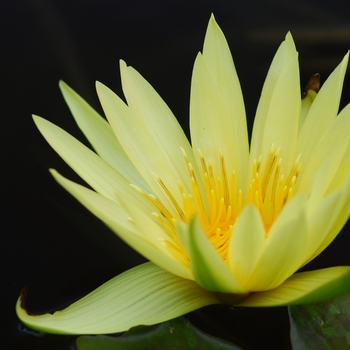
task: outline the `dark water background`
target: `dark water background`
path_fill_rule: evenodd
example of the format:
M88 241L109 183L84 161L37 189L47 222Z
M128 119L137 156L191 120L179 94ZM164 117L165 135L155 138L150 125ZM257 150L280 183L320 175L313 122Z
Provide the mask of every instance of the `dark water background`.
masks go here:
M324 80L337 65L350 47L350 6L347 1L309 0L305 1L253 0L242 1L230 0L204 1L106 0L102 1L62 0L31 0L15 1L3 0L0 5L0 129L1 183L0 188L1 218L1 292L0 305L1 314L0 343L4 349L73 349L74 337L42 336L23 330L14 313L15 302L22 287L29 287L27 306L32 312L42 312L65 305L84 295L110 278L144 261L83 208L51 179L47 169L52 166L69 178L81 182L46 143L36 129L31 119L31 113L46 117L86 143L75 124L58 90L58 80L63 79L101 112L94 86L95 80L99 80L121 95L118 61L121 57L137 69L159 92L187 131L190 79L195 56L202 47L205 32L210 13L214 13L229 42L243 90L249 122L251 126L263 82L273 55L288 30L292 31L300 56L301 81L304 85L312 74L319 72ZM238 337L244 340L239 344L246 349L288 349L288 321L286 309L240 310L218 306L195 312L189 317L195 324L211 333L232 341ZM350 243L349 228L345 228L335 241L309 268L350 264ZM350 80L347 76L341 106L350 101Z

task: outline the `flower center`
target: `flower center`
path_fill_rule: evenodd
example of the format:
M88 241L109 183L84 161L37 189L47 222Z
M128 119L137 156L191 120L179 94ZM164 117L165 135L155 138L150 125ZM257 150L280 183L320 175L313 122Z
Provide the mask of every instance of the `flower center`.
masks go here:
M226 260L229 242L234 225L241 212L243 207L251 203L258 209L265 227L266 235L284 206L293 196L301 165L299 155L287 176L281 173L282 158L279 157L280 149L276 149L273 144L266 160L262 165L261 157L253 162L252 177L245 197L237 185L237 179L235 170L231 174L227 174L224 155L220 152L220 175L215 177L212 163L206 160L199 150L202 177L201 183L196 177L194 169L183 149L182 150L192 185L192 193L186 193L181 183L177 183L182 196L182 202L180 205L158 175L153 174L162 190L170 200L181 220L188 223L194 215L198 216L203 230L212 244L223 259ZM177 250L182 256L187 256L178 240L176 233L176 220L168 209L155 196L146 193L135 186L144 196L153 203L160 213L152 213L170 236L169 242L165 242L167 246Z

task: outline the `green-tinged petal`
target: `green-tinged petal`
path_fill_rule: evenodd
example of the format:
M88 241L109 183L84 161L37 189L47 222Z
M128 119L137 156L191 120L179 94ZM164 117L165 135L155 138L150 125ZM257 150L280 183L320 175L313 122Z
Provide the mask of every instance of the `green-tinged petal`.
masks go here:
M350 292L350 267L345 266L341 266L294 274L278 287L269 291L253 293L243 300L237 303L238 306L261 307L306 304L326 300Z
M196 282L206 289L219 292L227 293L244 294L248 291L233 274L203 233L197 218L195 218L190 222L188 234L190 263L193 276Z
M277 148L281 148L281 156L283 159L281 173L287 173L287 168L291 166L294 161L301 106L300 95L299 69L298 64L298 55L291 34L288 33L285 40L280 46L274 58L265 81L255 118L252 137L251 148L251 164L261 156L264 162L273 144Z
M114 278L83 298L63 310L54 313L34 316L27 313L22 304L23 300L19 299L16 308L17 314L22 322L29 327L50 333L77 334L101 334L121 332L138 325L150 325L166 321L207 305L219 303L214 294L204 290L194 282L173 275L150 263L146 263L130 270Z
M305 260L305 254L304 249L307 239L307 234L308 230L306 218L306 210L307 198L302 193L292 199L288 202L268 233L263 247L255 268L245 286L251 291L255 291L271 289L276 287L282 283L291 275L296 271Z
M337 116L343 83L348 61L348 53L342 61L325 82L316 97L309 111L307 118L304 123L298 139L298 154L302 152L302 157L301 161L303 164L307 164L310 156L312 160L312 154L321 137L330 125L335 117Z
M203 58L214 81L226 106L231 123L231 131L234 137L225 141L231 144L231 152L236 152L237 166L239 170L239 175L237 172L239 187L244 191L246 187L243 183L247 181L248 158L249 150L245 110L241 88L232 57L228 44L223 33L212 15L209 22L205 38L203 49Z
M191 163L195 164L190 143L174 115L166 104L150 84L132 67L126 65L124 61L120 61L120 66L123 91L127 100L127 104L132 112L133 118L147 138L153 140L158 146L159 152L162 153L167 162L167 166L170 168L174 175L183 185L188 192L191 188L191 183L189 179L187 167L182 153L180 147L184 149Z
M337 172L338 168L342 166L341 162L346 151L349 145L349 141L350 137L349 133L350 127L350 104L344 108L337 118L335 118L328 130L323 134L313 151L304 168L300 177L300 181L297 185L297 191L303 191L309 194L312 189L311 201L315 195L319 200L323 197L333 179ZM316 180L315 178L318 170L325 161L328 163L321 179Z
M163 247L162 242L157 239L160 237L154 236L152 231L148 231L146 236L145 231L141 232L138 229L128 218L128 214L119 204L104 197L63 177L55 171L51 171L56 180L83 205L102 221L125 242L142 255L159 266L175 274L188 279L193 279L189 269L185 267L176 260L163 252ZM135 205L135 210L142 211Z
M227 174L231 175L234 169L237 171L238 176L240 176L240 166L243 164L238 164L238 155L239 151L233 130L233 125L226 104L223 99L216 83L213 79L207 67L202 55L199 53L194 64L191 87L190 110L190 124L192 145L195 152L199 149L208 163L210 161L213 166L215 177L221 176L221 168L220 155L223 154ZM238 189L242 189L244 179L240 177L241 181ZM198 166L201 166L199 157L197 157Z
M265 231L261 217L255 206L249 204L240 215L234 227L231 239L229 245L229 262L231 271L239 278L243 285L245 285L254 269L264 247L265 239Z
M95 111L92 107L64 82L60 81L59 86L66 102L70 109L75 120L80 128L91 144L94 149L103 159L117 170L129 181L143 188L148 189L147 185L144 180L130 161L121 146L108 122Z
M48 121L40 117L34 116L34 120L39 130L52 147L74 171L94 189L102 195L110 199L118 200L118 196L125 196L139 205L139 206L149 210L151 207L150 203L143 198L137 191L130 187L129 182L117 171L96 154L62 129Z
M155 141L149 134L145 125L138 120L128 106L115 94L108 88L97 81L96 88L104 111L111 125L127 155L152 189L157 198L171 211L173 217L178 218L177 212L174 208L170 200L154 176L156 173L178 203L182 203L182 197L178 185L178 179L175 174L169 160L160 148L160 144ZM183 158L179 167L186 162ZM181 153L180 144L177 144L180 153Z

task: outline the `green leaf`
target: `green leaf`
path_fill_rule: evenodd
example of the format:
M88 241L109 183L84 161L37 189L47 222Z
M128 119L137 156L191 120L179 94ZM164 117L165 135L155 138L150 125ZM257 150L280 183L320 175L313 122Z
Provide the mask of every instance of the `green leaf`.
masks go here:
M298 306L289 306L289 314L291 326L291 339L294 350L308 350L327 349L331 350L346 349L350 349L350 293L324 302Z
M224 350L239 350L240 348L223 340L215 338L204 333L194 327L187 319L181 317L153 326L140 326L132 328L122 336L118 337L104 336L82 336L77 339L77 350L127 350L131 349L138 350L153 350L157 349L178 350L215 350L219 349Z

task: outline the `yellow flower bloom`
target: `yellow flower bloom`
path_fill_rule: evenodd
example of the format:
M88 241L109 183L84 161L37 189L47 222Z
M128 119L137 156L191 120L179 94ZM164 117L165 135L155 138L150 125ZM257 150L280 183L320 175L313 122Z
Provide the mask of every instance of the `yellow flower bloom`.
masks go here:
M191 146L171 111L150 85L131 67L122 62L120 66L123 89L127 104L101 83L97 83L97 91L109 124L71 89L61 81L60 88L77 122L97 153L91 151L58 127L39 117L34 117L37 126L48 142L60 155L95 191L90 190L66 179L53 170L52 174L59 183L132 247L151 261L117 277L73 305L52 315L28 315L19 299L17 312L21 320L30 327L56 333L103 333L123 331L135 325L158 323L209 304L224 302L244 306L267 306L295 304L321 300L350 291L350 267L338 267L302 273L294 273L323 251L336 236L348 218L350 210L350 106L338 113L342 86L348 59L348 54L326 81L317 95L312 90L301 103L298 57L292 37L289 33L276 53L265 82L255 118L251 144L249 150L244 104L239 82L225 37L212 16L209 22L202 53L198 53L193 70L190 105Z

